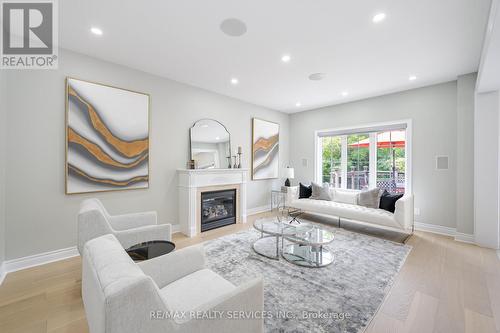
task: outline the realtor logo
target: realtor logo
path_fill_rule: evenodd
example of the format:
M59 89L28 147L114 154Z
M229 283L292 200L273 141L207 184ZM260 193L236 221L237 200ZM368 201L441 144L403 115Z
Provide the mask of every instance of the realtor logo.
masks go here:
M0 68L7 69L56 69L58 57L57 42L57 4L55 0L22 1L6 0L1 0L1 6L2 30L1 34L2 38L1 45L1 64Z

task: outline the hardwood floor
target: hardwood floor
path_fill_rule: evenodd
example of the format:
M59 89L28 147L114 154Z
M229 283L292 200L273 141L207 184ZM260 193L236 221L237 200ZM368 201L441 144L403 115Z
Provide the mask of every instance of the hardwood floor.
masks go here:
M455 241L448 237L421 232L416 232L407 242L413 248L388 295L366 331L370 333L411 332L448 332L453 333L466 332L477 333L500 332L500 262L494 251ZM81 261L79 257L69 259L8 274L4 282L0 287L0 333L28 333L32 332L69 333L88 332L80 291L81 285ZM249 217L249 223L236 225L207 232L202 235L191 239L179 234L174 235L174 243L180 248L249 228L254 220L267 214L259 214Z

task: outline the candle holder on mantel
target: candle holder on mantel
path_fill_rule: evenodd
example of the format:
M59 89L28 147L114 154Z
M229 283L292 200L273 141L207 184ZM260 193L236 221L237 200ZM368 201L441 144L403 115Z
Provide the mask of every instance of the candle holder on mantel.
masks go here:
M233 168L238 168L237 163L237 156L235 155L233 155L234 160L234 164Z
M232 157L230 156L225 157L228 159L228 169L231 169L232 167Z
M238 148L238 164L237 168L241 168L242 167L241 162L242 149L240 145Z

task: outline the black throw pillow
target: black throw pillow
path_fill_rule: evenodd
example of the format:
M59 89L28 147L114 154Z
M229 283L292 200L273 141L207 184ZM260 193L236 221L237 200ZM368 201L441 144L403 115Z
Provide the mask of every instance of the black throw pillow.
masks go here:
M312 194L312 185L306 186L301 183L299 183L299 199L306 198L310 198Z
M395 204L397 200L401 198L405 194L391 194L385 190L384 191L381 196L379 206L380 209L383 209L392 213L396 212L395 211Z

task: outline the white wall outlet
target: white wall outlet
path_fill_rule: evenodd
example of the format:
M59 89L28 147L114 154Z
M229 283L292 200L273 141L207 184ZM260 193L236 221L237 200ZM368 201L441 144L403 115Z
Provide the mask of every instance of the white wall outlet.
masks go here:
M414 208L414 214L415 216L419 216L420 214L420 208Z
M308 160L305 158L303 158L302 161L302 165L303 167L307 167L308 165Z

